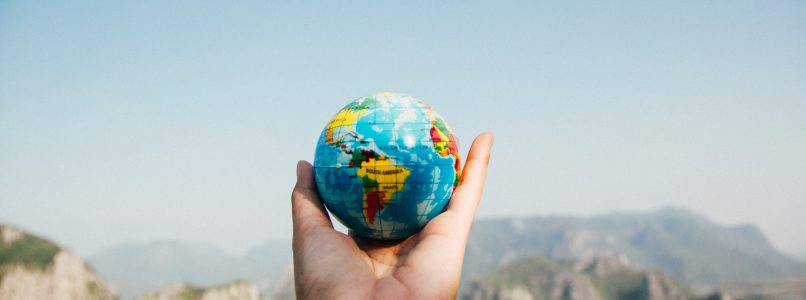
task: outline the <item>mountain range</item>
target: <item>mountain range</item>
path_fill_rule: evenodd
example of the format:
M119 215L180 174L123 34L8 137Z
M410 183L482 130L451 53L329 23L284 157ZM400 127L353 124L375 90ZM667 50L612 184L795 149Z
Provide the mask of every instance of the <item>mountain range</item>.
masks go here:
M518 260L469 283L460 295L458 299L469 300L495 299L528 300L538 299L565 300L585 299L592 300L638 299L667 300L680 300L696 298L686 289L662 272L656 271L642 271L633 269L625 256L616 256L612 257L599 257L575 261L565 260L554 262L538 257Z
M460 294L468 300L512 294L541 298L554 290L578 287L572 295L600 295L592 298L561 297L556 299L607 299L619 294L646 295L650 290L661 299L674 299L691 291L697 294L714 289L736 291L742 295L786 293L806 297L806 274L806 264L782 254L773 247L759 229L752 225L722 226L684 209L668 208L648 213L618 213L587 217L556 216L481 220L475 222L468 241ZM122 245L105 250L90 257L89 265L73 254L43 239L28 235L12 227L4 226L0 250L0 294L19 291L36 292L44 285L69 280L74 288L69 293L98 293L96 299L112 299L116 291L122 299L132 299L138 296L165 299L176 293L196 297L218 294L223 290L255 296L255 290L269 299L293 299L294 291L290 240L268 241L240 256L229 255L209 244L161 240L147 243ZM608 257L618 257L630 262L629 267L606 273L589 273L599 267L578 267L579 263L596 262ZM600 282L618 281L616 290L602 289ZM28 284L8 280L9 274L31 279ZM618 263L597 263L590 266L618 266ZM512 290L507 282L522 284L520 288ZM73 274L69 279L60 278L59 274ZM546 285L545 282L568 283L564 285ZM0 297L4 299L27 299L16 297Z
M264 242L241 256L232 256L209 244L168 240L158 240L149 243L120 245L101 252L89 258L89 262L98 270L99 274L114 284L123 299L129 299L155 290L171 283L182 282L197 286L214 286L237 279L246 279L254 284L266 295L283 294L283 283L293 279L291 268L291 250L290 241L280 240Z
M519 259L538 256L555 261L565 259L581 259L600 256L625 255L640 269L661 269L676 280L700 290L718 287L723 288L755 282L771 281L802 276L806 275L806 264L785 255L775 249L757 227L751 225L721 226L687 210L676 208L667 208L649 213L615 213L586 218L554 216L547 217L511 218L475 222L468 243L462 281L467 281Z

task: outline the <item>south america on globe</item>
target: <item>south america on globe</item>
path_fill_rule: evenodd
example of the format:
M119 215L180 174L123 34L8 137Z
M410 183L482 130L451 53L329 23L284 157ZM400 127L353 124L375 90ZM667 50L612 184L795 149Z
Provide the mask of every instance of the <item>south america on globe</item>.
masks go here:
M417 233L432 219L445 210L453 192L459 183L460 165L458 142L445 120L424 101L402 94L383 92L354 100L341 109L326 125L318 141L314 161L315 182L320 196L328 210L342 223L359 236L378 239L401 239Z

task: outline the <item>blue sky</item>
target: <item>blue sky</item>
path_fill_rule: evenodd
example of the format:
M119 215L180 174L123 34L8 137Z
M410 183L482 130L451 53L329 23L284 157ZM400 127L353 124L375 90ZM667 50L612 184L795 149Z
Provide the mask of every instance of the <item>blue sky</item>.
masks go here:
M646 211L670 205L686 207L724 224L755 223L785 252L806 252L800 229L806 227L806 64L806 1L676 1L667 3L631 2L480 2L320 3L135 1L129 2L50 2L0 1L0 219L52 238L88 255L115 244L169 238L209 242L235 253L266 239L290 237L290 193L297 159L312 159L315 142L328 119L350 99L385 90L407 93L430 102L452 126L465 147L479 131L490 130L497 134L486 194L478 217L560 214L586 215L614 211Z

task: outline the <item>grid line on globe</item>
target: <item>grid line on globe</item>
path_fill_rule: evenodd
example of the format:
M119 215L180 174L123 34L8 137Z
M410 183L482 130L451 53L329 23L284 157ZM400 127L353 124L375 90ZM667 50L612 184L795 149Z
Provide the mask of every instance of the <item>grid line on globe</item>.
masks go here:
M356 99L345 106L327 123L320 136L315 153L314 172L318 191L326 207L339 221L359 235L379 239L400 239L414 234L445 209L459 181L460 167L459 144L451 129L441 116L423 101L406 95L384 92Z

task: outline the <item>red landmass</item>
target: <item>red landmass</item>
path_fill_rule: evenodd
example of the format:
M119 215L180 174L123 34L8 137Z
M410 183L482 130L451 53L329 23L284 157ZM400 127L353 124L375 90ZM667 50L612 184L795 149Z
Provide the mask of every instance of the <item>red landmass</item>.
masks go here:
M383 203L382 201L385 195L381 192L377 192L373 191L374 192L368 192L366 196L366 206L367 220L369 224L374 224L374 219L378 211L380 211L383 207Z
M431 138L434 143L442 142L437 129L436 126L432 126L430 133Z

